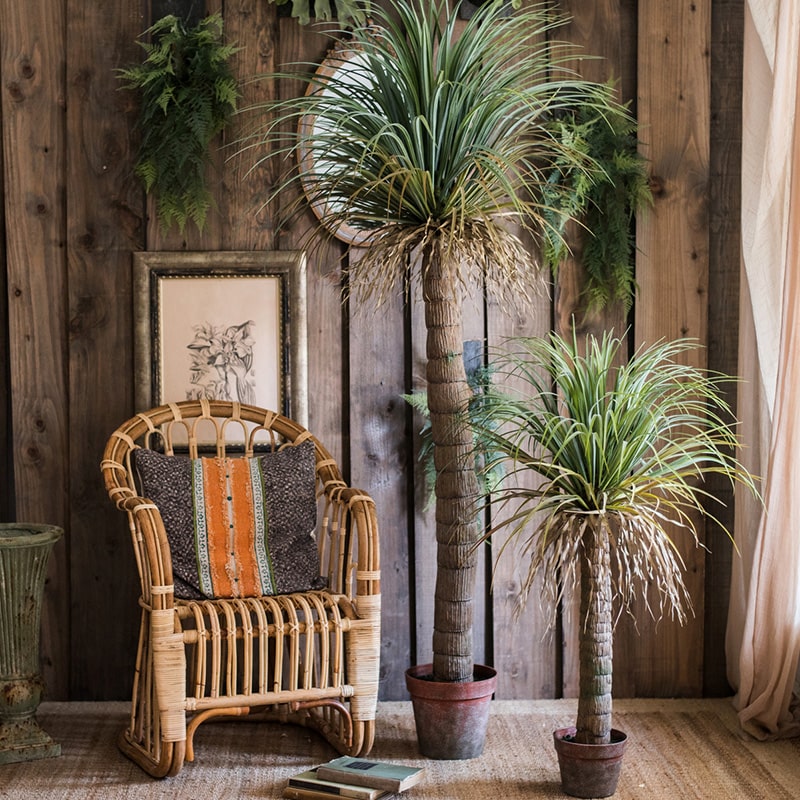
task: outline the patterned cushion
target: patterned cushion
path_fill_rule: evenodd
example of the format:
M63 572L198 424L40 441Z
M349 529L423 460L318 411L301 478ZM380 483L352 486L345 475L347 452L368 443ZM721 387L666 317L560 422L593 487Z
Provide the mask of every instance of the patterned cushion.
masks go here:
M159 508L170 545L176 597L189 599L270 595L321 588L326 584L319 574L319 559L313 533L316 526L315 467L313 442L307 442L250 458L190 458L182 456L168 456L141 447L133 452L134 463L140 482L141 492Z

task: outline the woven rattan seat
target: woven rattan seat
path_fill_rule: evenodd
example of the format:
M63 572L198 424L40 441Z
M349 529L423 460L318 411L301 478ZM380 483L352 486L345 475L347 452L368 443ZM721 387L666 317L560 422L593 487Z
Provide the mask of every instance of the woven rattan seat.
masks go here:
M123 424L109 437L102 464L105 486L114 504L127 514L141 585L141 620L130 719L118 742L123 752L154 777L174 775L194 757L192 741L197 727L209 718L259 713L269 720L302 724L316 728L340 754L365 755L373 745L378 683L380 639L380 585L378 531L373 501L362 491L347 487L333 458L314 436L299 424L279 414L243 404L221 401L189 401L169 404L138 414ZM310 440L314 443L318 500L316 544L326 588L270 596L180 599L175 596L172 556L160 509L141 492L131 453L140 447L181 456L251 457L263 447L273 450Z

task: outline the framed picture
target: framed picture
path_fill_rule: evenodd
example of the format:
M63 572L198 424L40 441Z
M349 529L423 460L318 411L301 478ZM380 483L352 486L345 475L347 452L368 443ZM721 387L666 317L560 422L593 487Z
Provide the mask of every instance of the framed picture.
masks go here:
M306 258L302 251L223 251L219 252L138 252L133 254L133 274L135 341L135 401L137 410L144 410L167 402L203 398L234 400L278 411L307 426L307 392Z

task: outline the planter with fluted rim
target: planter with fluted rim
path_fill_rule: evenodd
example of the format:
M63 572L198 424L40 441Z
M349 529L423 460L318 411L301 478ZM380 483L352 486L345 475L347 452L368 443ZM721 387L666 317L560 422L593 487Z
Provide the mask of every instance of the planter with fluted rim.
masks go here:
M53 546L64 533L58 526L44 524L0 523L0 764L33 760L61 755L61 746L39 727L35 717L44 687L40 672L40 643L41 615L46 569Z
M483 751L491 701L497 683L497 673L493 668L482 665L474 665L473 680L465 682L440 682L432 680L432 663L408 668L405 674L407 688L411 696L420 754L433 759L454 760L470 759L480 756Z

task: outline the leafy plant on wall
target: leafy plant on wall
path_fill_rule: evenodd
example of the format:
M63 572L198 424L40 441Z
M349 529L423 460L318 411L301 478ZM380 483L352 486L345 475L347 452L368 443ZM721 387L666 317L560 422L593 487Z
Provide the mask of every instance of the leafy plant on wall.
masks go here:
M220 14L213 14L191 27L174 15L165 16L141 35L150 41L137 41L147 54L142 63L118 71L124 87L141 94L138 121L141 139L135 171L148 193L155 197L157 214L162 230L166 231L175 223L182 232L190 219L202 232L213 198L206 181L206 169L210 162L209 149L212 140L225 128L237 106L238 86L228 61L238 48L223 41L223 24Z
M636 121L621 110L600 112L585 103L560 114L552 123L554 134L562 143L566 152L580 151L593 161L598 169L591 172L575 169L569 156L559 160L554 165L549 180L550 192L544 211L549 223L542 247L543 258L555 276L570 250L563 234L567 219L578 221L581 246L580 262L585 270L584 296L587 310L600 310L615 301L621 301L627 311L632 305L636 291L633 257L635 245L632 223L636 212L652 204L647 161L639 152Z
M291 2L291 16L297 18L300 24L307 25L312 17L328 22L334 18L334 10L331 4L331 0L268 0L279 6L285 5ZM370 5L369 0L334 0L335 15L340 25L344 27L362 24L366 21Z

